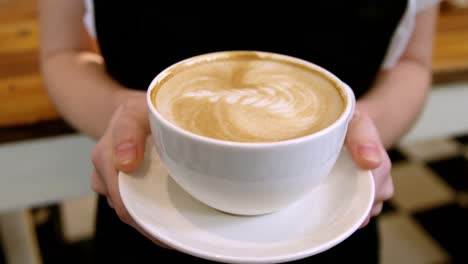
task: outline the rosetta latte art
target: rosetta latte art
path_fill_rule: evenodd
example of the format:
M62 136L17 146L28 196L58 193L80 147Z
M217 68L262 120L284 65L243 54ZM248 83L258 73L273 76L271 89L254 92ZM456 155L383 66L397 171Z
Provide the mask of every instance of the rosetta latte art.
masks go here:
M229 61L208 62L183 71L172 77L159 89L156 99L157 110L167 119L184 129L203 136L224 140L242 142L268 142L292 139L316 132L328 126L336 120L343 111L343 101L337 89L332 82L326 79L317 73L280 62L260 60L254 61L235 60Z
M225 91L215 91L203 90L187 92L182 96L200 99L206 99L212 103L216 103L239 104L245 106L250 106L256 108L263 109L268 112L286 117L294 117L300 110L300 106L295 104L296 99L293 93L286 88L283 88L288 86L287 82L276 86L266 87L255 89L251 89L247 88L243 89L233 89ZM313 93L307 98L307 94L300 94L302 98L301 99L310 101L310 105L317 104L316 97Z

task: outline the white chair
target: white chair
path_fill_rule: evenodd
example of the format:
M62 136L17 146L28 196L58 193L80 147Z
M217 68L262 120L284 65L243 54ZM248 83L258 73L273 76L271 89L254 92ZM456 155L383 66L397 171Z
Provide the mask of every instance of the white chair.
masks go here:
M41 263L41 257L37 245L34 228L29 208L46 205L91 194L90 183L90 177L92 170L92 165L90 157L94 143L90 138L76 134L32 140L0 144L0 166L2 170L0 174L0 232L8 264L16 264Z

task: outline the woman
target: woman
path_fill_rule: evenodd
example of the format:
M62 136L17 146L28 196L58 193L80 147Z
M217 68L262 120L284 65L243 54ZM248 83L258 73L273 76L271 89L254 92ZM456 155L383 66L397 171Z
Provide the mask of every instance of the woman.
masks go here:
M374 217L380 213L384 201L392 197L393 187L390 171L391 164L385 149L394 145L411 126L421 110L431 81L431 63L432 41L437 11L436 1L364 1L340 4L327 1L314 1L314 8L307 11L307 17L299 14L289 18L280 13L264 16L265 10L254 12L253 7L230 15L213 12L192 16L165 17L154 3L132 3L114 0L111 5L106 1L87 1L88 14L82 1L40 0L41 44L41 65L49 93L58 110L67 121L81 131L98 139L92 158L95 168L92 178L92 188L100 194L96 230L96 254L99 261L123 261L144 262L167 256L175 260L204 261L154 244L161 244L147 235L130 217L122 203L118 190L117 171L134 171L142 161L145 139L149 132L144 92L152 78L164 68L180 60L203 53L224 50L260 50L282 53L311 61L331 71L352 87L358 99L356 113L350 124L346 142L353 158L360 167L372 170L375 178L376 195L374 205L362 228L345 241L321 254L297 262L322 262L358 261L362 263L378 263L378 237ZM83 16L92 17L84 27Z

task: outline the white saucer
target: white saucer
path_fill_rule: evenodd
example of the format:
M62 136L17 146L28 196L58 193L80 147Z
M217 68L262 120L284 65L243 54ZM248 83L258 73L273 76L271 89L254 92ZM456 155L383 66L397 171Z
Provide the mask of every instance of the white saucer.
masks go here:
M277 263L301 259L327 250L346 239L363 223L371 208L374 196L374 187L373 178L370 172L358 169L351 160L349 154L344 150L330 175L310 196L282 211L267 215L249 217L226 214L211 208L197 201L179 187L170 177L162 165L152 144L148 144L144 162L140 169L132 175L119 174L119 183L122 199L129 213L139 225L151 235L175 249L198 257L220 262L237 263Z

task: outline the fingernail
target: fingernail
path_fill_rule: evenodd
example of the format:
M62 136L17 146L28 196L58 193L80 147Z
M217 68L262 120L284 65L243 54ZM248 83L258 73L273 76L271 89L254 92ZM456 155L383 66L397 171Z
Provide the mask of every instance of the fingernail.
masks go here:
M377 163L381 162L381 160L378 149L377 145L373 144L361 144L358 149L359 155L363 158L368 161Z
M130 142L126 142L126 143L121 144L117 147L116 152L116 157L118 164L123 165L127 164L131 162L135 159L136 155L136 148L135 144Z

